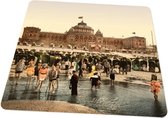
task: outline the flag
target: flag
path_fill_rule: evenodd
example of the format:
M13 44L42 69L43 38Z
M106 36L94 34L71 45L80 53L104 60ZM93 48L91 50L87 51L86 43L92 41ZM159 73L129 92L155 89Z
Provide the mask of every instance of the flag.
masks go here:
M132 34L137 34L134 32L132 32Z
M78 17L78 19L83 19L83 16L79 16L81 17Z

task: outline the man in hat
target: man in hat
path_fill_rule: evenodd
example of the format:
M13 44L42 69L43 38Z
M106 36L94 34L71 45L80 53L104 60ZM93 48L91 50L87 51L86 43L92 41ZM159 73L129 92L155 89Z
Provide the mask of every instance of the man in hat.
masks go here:
M75 70L73 70L73 74L70 80L71 91L71 95L77 95L78 94L77 91L78 81L78 77Z

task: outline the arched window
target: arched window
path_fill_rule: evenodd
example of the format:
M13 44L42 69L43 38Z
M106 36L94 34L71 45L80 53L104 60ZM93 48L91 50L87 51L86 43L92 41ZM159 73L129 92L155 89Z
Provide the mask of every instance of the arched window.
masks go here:
M44 45L44 43L41 43L40 46L43 47Z
M36 46L38 45L34 42L33 41L32 46Z
M59 48L63 48L63 47L62 43L59 47Z
M84 37L85 43L87 41L88 37L86 36Z
M93 41L92 40L92 37L90 35L89 37L89 42Z
M55 47L54 43L50 43L49 47Z
M83 39L83 36L81 34L80 39Z
M77 49L77 48L76 44L73 48L73 49Z
M77 35L75 35L75 39L79 39L79 36Z
M67 47L67 48L72 49L72 45L71 47L70 43Z

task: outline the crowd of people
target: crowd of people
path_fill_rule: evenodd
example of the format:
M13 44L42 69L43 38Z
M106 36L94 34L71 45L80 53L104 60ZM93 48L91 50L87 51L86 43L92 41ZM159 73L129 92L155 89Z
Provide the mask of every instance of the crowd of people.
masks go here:
M90 72L92 68L92 64L96 66L96 69L101 69L103 66L105 73L109 72L109 67L112 66L116 69L117 67L118 71L116 72L125 74L128 72L132 70L139 71L158 72L160 72L160 68L159 61L157 57L145 57L141 56L141 57L132 58L122 57L118 55L105 55L100 53L100 54L92 54L72 53L64 53L53 51L49 51L45 52L41 51L42 52L32 51L20 51L18 50L20 49L16 50L14 58L15 62L15 64L23 57L25 57L26 61L25 63L28 64L28 63L31 59L36 60L37 60L37 62L41 61L42 63L46 63L50 66L55 65L58 63L61 65L61 69L67 69L69 65L71 65L75 67L78 66L77 68L79 69L80 76L82 76L82 69L87 69L88 72Z
M89 75L88 78L90 78L91 84L91 90L94 86L96 89L100 87L101 81L101 73L105 73L107 77L111 80L111 85L114 85L115 75L116 74L126 74L132 70L132 69L142 71L144 71L147 66L149 67L149 71L155 72L155 67L158 67L160 73L160 69L158 63L158 59L150 59L147 64L147 60L141 58L141 62L139 58L133 59L129 59L125 57L119 57L115 55L109 57L104 55L102 56L88 55L90 56L77 55L73 55L72 57L72 54L66 55L56 54L52 52L51 54L51 52L47 54L33 53L20 53L16 52L14 60L16 65L15 70L15 83L17 86L21 73L25 70L26 70L27 78L27 83L28 87L30 85L32 80L36 80L36 87L35 91L40 91L42 87L44 81L48 78L49 82L48 88L49 92L54 94L55 92L58 88L58 80L60 76L61 70L64 70L65 74L69 80L70 82L71 94L73 95L77 95L77 84L79 79L83 79L85 74Z

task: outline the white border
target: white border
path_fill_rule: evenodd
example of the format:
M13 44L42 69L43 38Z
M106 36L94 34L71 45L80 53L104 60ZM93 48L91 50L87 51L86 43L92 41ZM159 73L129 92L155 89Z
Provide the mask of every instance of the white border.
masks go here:
M1 40L0 47L0 52L1 56L0 61L0 99L2 99L3 94L8 76L11 64L16 46L18 39L21 30L28 5L28 4L30 0L1 0L0 3L0 42ZM167 13L168 9L166 2L167 0L134 0L79 0L51 0L49 1L71 2L92 3L103 4L122 5L143 6L149 7L151 10L153 18L154 27L158 49L160 62L162 73L163 80L164 82L165 96L168 96L168 91L167 93L168 87L168 76L167 72L168 68L167 53L168 48L167 43L167 35L168 17ZM63 118L74 117L78 117L83 118L88 117L92 118L96 117L104 117L109 118L114 117L116 118L129 117L131 116L105 115L83 115L79 114L59 113L49 113L41 112L15 111L5 110L1 108L0 109L1 117L7 117L5 118L12 117L24 118L27 117L38 117L42 118L53 117L59 117ZM168 102L167 97L166 100ZM137 117L133 117L131 118L135 118Z

